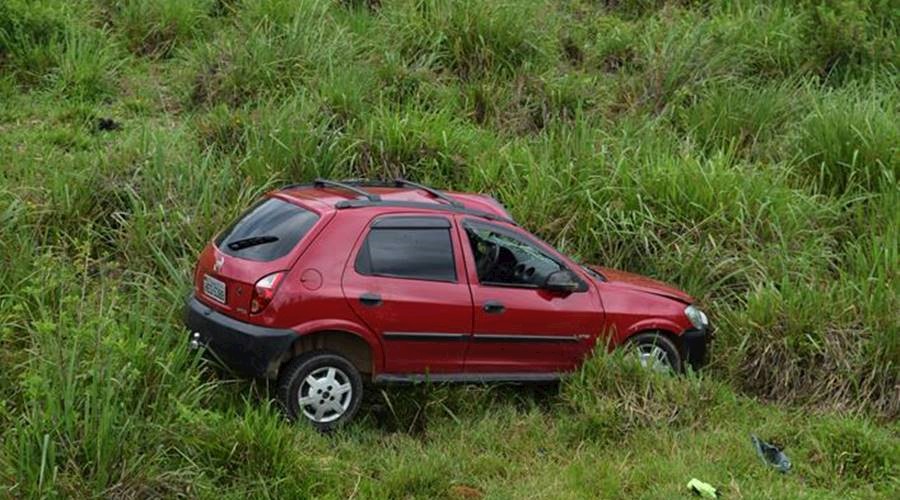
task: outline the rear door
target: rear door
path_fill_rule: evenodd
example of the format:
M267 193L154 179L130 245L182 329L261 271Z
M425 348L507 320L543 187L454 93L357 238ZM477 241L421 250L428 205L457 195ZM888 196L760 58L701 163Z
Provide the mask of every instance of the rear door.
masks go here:
M579 291L563 294L542 288L547 276L556 271L570 269L561 257L546 246L513 226L469 219L462 222L461 228L467 240L464 244L473 299L474 324L472 338L466 355L465 370L471 373L553 373L574 369L593 346L594 340L602 329L603 313L597 292L583 279Z
M388 215L375 218L357 244L345 270L342 282L344 293L354 311L382 340L385 356L385 372L395 374L462 373L466 343L472 327L472 301L464 270L460 244L449 218L441 216Z

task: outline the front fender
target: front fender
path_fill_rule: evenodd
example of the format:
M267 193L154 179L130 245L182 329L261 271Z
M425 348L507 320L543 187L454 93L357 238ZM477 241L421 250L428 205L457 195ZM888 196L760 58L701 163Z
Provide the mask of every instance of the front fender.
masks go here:
M664 318L649 318L637 322L629 326L625 331L620 333L618 340L620 344L624 342L630 337L638 333L652 330L668 332L677 336L681 335L685 328L674 321Z

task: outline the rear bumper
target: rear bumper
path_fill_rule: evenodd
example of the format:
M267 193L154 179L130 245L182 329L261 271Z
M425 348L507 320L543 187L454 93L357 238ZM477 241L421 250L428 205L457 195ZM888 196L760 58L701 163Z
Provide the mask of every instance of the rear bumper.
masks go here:
M708 359L708 348L712 335L712 330L710 326L698 329L689 329L684 331L682 335L682 342L684 350L686 363L691 366L694 370L698 370L706 364Z
M191 295L187 302L184 321L190 332L191 344L203 348L207 356L241 375L251 377L276 377L279 363L284 353L288 351L297 336L292 330L267 328L239 321L220 313L205 305Z

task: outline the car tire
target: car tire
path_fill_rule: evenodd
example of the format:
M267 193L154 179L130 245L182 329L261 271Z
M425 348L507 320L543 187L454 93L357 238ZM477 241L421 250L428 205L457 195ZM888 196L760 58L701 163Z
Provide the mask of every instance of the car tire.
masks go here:
M326 432L336 429L352 419L359 407L363 394L363 383L359 372L354 365L341 355L330 351L320 350L303 354L289 361L281 370L278 380L278 400L286 416L292 421L306 421L319 431Z
M681 354L674 342L664 334L656 332L648 332L636 335L628 339L628 350L636 354L644 367L654 369L658 371L668 371L681 374L683 370L683 362Z

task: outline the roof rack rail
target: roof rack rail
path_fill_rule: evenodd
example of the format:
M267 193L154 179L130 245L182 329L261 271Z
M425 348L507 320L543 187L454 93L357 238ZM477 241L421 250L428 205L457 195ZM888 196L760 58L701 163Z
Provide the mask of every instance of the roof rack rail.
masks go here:
M436 198L446 202L452 206L463 207L462 203L448 196L439 190L431 187L402 178L398 177L392 181L360 179L356 178L350 179L344 179L339 182L355 186L382 187L409 187L424 191Z
M334 181L318 178L313 181L313 187L319 188L326 187L332 187L344 189L355 193L363 197L369 201L374 202L380 201L381 199L379 195L366 191L357 187L352 184L338 181Z
M491 220L505 222L517 226L519 225L512 219L476 209L471 209L461 205L450 205L438 204L427 202L382 200L376 201L361 199L355 200L344 200L340 201L335 204L335 209L348 209L370 207L390 207L409 208L444 211L480 217Z
M432 196L446 202L452 206L459 207L464 206L460 202L446 195L442 192L434 188L398 177L394 181L395 185L402 187L406 186L415 188L426 192Z
M362 198L339 201L333 206L337 209L349 209L375 206L409 208L437 210L480 217L491 220L504 222L518 226L513 219L480 210L468 208L460 202L435 189L400 178L391 181L359 179L346 179L339 181L332 181L320 178L311 183L291 184L280 189L287 189L309 187L320 188L326 186L341 188L359 194ZM447 204L425 202L390 200L384 200L377 194L365 191L360 187L402 187L407 186L423 190L440 199L449 203Z

